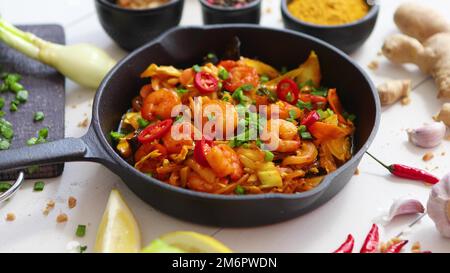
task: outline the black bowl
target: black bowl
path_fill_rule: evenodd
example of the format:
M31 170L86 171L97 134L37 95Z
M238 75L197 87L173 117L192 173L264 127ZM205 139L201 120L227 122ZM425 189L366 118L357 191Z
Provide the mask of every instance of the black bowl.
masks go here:
M178 25L180 21L184 4L184 0L173 0L161 6L155 8L138 10L123 8L115 4L115 0L96 0L95 4L99 20L103 28L110 37L120 46L126 50L130 51L135 49L150 41L158 36L163 32Z
M171 30L127 56L116 65L105 78L97 91L93 106L93 112L91 126L87 134L79 139L70 138L14 150L0 151L0 170L68 161L92 161L101 163L122 178L129 188L147 203L169 215L196 223L217 226L253 226L269 224L291 219L314 209L329 200L339 192L353 176L358 164L374 138L379 124L380 114L379 99L375 88L366 73L346 55L330 45L310 36L291 31L266 28L253 25L215 25L200 27L181 27ZM137 170L123 159L115 150L109 135L112 130L116 130L123 113L129 109L131 101L145 82L140 78L140 74L153 62L162 65L173 65L180 68L189 67L200 62L205 54L214 51L222 57L229 43L236 36L240 37L242 56L256 57L276 67L294 68L307 59L311 50L315 51L319 57L325 86L336 87L343 104L347 111L356 115L356 130L353 138L354 144L354 156L334 172L326 176L319 186L309 191L295 194L229 195L216 195L175 187L155 179Z
M213 5L209 4L206 0L198 0L201 4L202 8L202 15L204 24L223 24L242 23L259 24L260 19L261 15L261 4L262 0L255 0L247 5L241 8L223 7L217 5Z
M306 33L326 41L347 53L352 53L361 46L365 42L372 32L375 26L379 12L379 5L371 5L368 14L360 20L348 24L332 26L327 26L314 24L303 21L293 16L289 11L287 5L293 0L281 0L281 10L284 24L286 28L301 32Z

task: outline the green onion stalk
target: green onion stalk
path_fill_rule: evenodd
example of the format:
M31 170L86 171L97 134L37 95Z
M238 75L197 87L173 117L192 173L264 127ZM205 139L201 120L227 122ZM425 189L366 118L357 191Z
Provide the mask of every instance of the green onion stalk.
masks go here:
M96 89L106 75L116 63L106 52L94 46L88 44L62 45L43 40L31 33L22 31L0 17L0 41L31 58L50 66L54 68L70 79L79 84L86 87Z

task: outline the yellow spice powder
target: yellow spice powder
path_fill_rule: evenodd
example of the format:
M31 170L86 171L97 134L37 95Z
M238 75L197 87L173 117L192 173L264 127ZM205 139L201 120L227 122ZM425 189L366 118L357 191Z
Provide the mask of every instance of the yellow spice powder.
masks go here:
M288 5L289 10L294 17L307 22L320 25L340 25L350 23L358 20L364 17L369 12L369 7L364 0L313 0L315 1L307 0L292 0Z

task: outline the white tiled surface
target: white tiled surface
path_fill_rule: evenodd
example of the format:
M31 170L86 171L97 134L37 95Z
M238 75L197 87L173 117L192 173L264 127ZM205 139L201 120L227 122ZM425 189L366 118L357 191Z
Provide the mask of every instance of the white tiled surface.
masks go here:
M160 213L144 203L128 190L118 177L102 166L92 163L67 163L64 174L59 178L46 180L45 192L37 193L32 191L33 183L27 183L14 198L0 206L0 252L65 252L67 243L75 238L75 229L78 224L88 224L87 234L80 241L92 250L96 232L110 189L116 186L120 189L139 221L143 235L143 245L164 233L177 230L192 230L213 235L238 252L329 252L335 249L350 232L357 238L356 249L360 246L374 218L378 215L380 209L388 207L394 198L409 196L426 202L430 188L421 184L388 177L385 171L373 161L365 157L360 166L360 175L353 178L346 188L328 203L308 214L287 222L266 227L242 229L228 229L205 227L183 222ZM404 129L417 126L430 120L442 103L435 98L436 90L433 82L413 67L398 67L390 64L377 54L385 36L396 31L392 18L393 11L402 0L382 0L380 17L376 29L366 44L352 56L365 68L371 60L380 59L380 69L375 72L369 71L376 84L387 78L411 78L418 87L413 92L411 105L405 106L397 105L384 109L379 133L371 149L374 154L384 155L386 161L404 163L428 169L440 177L450 170L450 142L446 142L434 150L436 158L426 164L420 159L426 151L411 146L406 140ZM98 23L92 0L0 0L1 15L15 24L34 23L58 23L64 25L68 43L89 42L102 48L118 59L126 54L115 45L103 31ZM90 115L93 91L83 89L67 81L66 136L80 137L87 129L78 127L78 123ZM450 252L450 241L440 237L431 221L425 217L406 237L412 241L420 241L424 249L440 252ZM264 0L262 24L274 27L283 27L279 10L279 0ZM182 23L186 25L201 24L200 7L196 0L186 0ZM382 229L382 239L389 239L414 218L404 217ZM450 3L446 0L417 0L437 7L450 18ZM57 200L56 208L46 217L41 213L48 199ZM68 196L75 196L78 200L78 206L70 211L66 205ZM62 211L70 216L67 224L57 224L55 218ZM6 222L4 218L7 212L14 212L18 218L13 222ZM442 151L448 151L446 156L440 156Z

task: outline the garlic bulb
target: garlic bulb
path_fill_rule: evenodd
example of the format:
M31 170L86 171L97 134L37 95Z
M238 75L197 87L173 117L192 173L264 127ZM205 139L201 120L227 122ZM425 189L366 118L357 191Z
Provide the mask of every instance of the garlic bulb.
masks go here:
M445 237L450 238L450 172L438 183L433 186L429 198L427 205L427 210L430 217L434 222L439 232Z
M425 124L421 127L416 129L411 129L407 130L408 137L410 142L417 146L424 148L432 148L438 146L442 141L445 136L446 130L446 125L442 122L434 122L432 123Z

